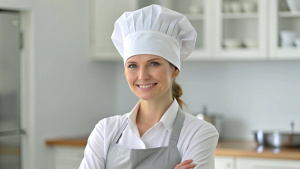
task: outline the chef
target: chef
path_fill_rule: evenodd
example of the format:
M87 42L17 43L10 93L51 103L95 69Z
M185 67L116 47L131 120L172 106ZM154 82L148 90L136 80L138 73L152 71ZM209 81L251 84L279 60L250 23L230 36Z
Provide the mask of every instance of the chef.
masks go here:
M132 92L140 99L132 111L126 114L103 119L96 125L89 137L80 169L187 169L191 168L200 169L214 169L214 154L219 135L214 126L187 113L182 110L183 101L179 98L182 94L181 87L175 82L175 78L179 75L181 68L181 60L187 57L194 49L197 33L185 16L179 13L158 5L151 5L144 8L131 12L125 12L115 23L112 40L119 53L123 57L125 69L125 75L129 86Z

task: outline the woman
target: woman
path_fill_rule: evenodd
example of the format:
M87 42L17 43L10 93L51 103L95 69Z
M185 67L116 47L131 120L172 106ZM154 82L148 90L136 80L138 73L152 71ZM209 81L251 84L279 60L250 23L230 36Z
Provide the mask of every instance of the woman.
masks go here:
M196 32L184 15L158 5L152 5L133 12L126 12L116 21L112 39L114 44L124 60L125 74L129 86L132 91L140 100L130 113L120 116L116 116L104 119L98 123L88 139L88 143L85 150L85 155L79 169L133 169L174 169L186 169L190 168L205 169L214 169L214 153L218 138L218 134L214 126L191 115L186 113L181 110L183 102L179 98L182 94L181 87L175 82L175 78L179 75L181 67L181 60L188 56L192 51L194 47L196 38Z

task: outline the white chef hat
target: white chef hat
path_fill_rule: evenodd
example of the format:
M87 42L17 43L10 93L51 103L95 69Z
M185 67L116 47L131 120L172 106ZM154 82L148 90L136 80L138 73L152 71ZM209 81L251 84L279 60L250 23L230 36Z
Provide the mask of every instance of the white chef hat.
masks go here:
M186 17L179 13L164 7L157 5L151 5L132 12L126 12L115 22L113 34L111 38L118 51L123 58L125 64L129 57L140 54L151 54L160 56L167 60L180 70L181 64L181 60L189 56L193 50L195 45L197 34L195 30Z

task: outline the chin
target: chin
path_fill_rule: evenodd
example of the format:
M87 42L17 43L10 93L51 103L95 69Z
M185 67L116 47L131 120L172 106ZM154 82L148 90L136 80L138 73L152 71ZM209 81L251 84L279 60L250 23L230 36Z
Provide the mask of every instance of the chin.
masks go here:
M142 100L150 100L154 99L154 97L144 96L140 96L139 99Z

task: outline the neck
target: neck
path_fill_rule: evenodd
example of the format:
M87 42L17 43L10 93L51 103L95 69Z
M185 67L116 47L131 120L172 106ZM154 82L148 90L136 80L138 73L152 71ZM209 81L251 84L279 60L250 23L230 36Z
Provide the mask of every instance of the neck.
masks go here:
M173 102L173 98L171 97L167 98L166 98L155 100L142 100L140 101L140 105L136 121L141 124L141 123L146 124L152 127L154 125L158 122Z

